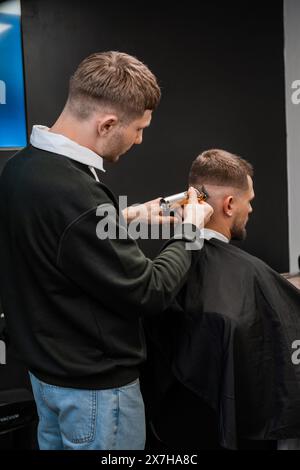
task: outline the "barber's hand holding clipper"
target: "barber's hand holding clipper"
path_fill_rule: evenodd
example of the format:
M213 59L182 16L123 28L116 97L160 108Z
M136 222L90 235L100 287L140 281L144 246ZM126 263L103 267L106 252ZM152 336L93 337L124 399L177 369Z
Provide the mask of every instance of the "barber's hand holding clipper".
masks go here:
M204 201L199 202L198 198L199 194L195 188L190 187L187 193L188 200L182 208L179 204L176 208L173 215L167 215L163 213L161 205L162 198L160 197L142 204L125 208L122 212L127 224L134 220L144 223L153 224L163 224L190 223L200 228L203 228L209 220L212 215L213 211L212 207Z

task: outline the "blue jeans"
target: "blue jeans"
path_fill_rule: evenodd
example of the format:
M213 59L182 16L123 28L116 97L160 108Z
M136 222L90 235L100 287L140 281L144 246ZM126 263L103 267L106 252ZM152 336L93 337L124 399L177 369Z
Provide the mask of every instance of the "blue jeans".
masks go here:
M85 390L55 386L42 382L30 373L30 377L39 417L38 434L39 446L41 450L60 450L64 449L75 450L143 450L145 443L145 420L144 405L138 379L130 384L117 388L101 390Z

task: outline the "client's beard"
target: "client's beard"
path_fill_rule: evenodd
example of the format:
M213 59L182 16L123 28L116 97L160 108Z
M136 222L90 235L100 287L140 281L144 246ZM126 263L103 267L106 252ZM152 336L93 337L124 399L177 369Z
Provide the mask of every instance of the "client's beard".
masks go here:
M242 227L236 224L233 224L232 228L231 226L231 239L234 240L245 240L247 236L247 232L245 227Z

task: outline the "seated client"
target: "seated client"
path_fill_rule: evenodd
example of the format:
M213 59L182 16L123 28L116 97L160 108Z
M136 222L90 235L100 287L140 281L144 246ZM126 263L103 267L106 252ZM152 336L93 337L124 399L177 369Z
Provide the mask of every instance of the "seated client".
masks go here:
M149 369L145 372L148 416L154 435L168 447L221 448L235 449L267 445L280 439L300 438L300 369L297 345L300 338L300 292L264 262L230 243L233 240L243 240L246 236L246 225L252 210L251 202L254 198L252 166L242 158L221 150L209 150L198 156L192 164L189 177L189 184L208 193L208 201L214 209L214 214L204 230L204 246L202 250L193 252L193 263L185 284L172 307L162 317L145 321L149 354Z

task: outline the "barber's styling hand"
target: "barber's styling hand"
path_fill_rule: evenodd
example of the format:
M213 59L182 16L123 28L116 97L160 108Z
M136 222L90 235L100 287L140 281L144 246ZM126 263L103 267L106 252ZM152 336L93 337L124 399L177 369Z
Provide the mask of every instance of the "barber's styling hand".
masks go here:
M153 224L175 224L179 222L190 223L201 229L209 220L213 212L212 206L203 201L199 203L198 198L199 194L195 188L190 187L188 191L188 203L183 206L185 208L177 207L173 215L165 214L162 212L160 203L161 201L160 197L142 204L125 208L122 212L125 219L128 224L134 220L144 223Z

